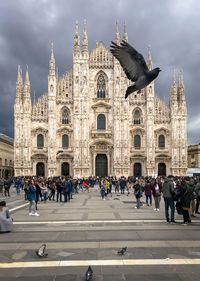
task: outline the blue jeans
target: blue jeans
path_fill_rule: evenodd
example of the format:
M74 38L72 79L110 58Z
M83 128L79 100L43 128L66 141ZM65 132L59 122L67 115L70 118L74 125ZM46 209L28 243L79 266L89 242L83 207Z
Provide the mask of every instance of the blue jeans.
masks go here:
M47 198L47 192L44 192L43 194L44 202L46 202Z
M169 221L169 206L171 210L171 221L174 221L174 215L175 211L174 202L172 198L164 198L165 206L165 216L167 221Z
M16 189L17 194L21 193L20 192L20 185L19 187L17 184Z
M124 194L125 188L121 188L121 194Z
M148 197L150 200L150 205L152 205L152 196L150 195L146 195L146 203L148 206Z
M102 199L106 198L105 197L105 190L102 190L101 193Z
M57 201L58 201L60 197L60 202L62 202L62 191L57 191Z

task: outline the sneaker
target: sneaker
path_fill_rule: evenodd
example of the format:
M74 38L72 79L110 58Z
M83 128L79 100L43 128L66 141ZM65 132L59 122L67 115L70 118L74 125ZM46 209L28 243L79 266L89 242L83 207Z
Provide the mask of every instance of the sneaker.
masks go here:
M185 222L180 225L186 226L189 224L186 222Z
M41 216L37 213L34 213L36 214L32 214L35 216Z
M173 224L176 224L176 221L174 220L170 222Z
M159 211L159 209L157 209L155 210Z
M191 216L192 217L196 217L193 213Z
M166 221L165 223L170 223L169 219L167 220Z
M156 207L154 210L155 211L157 211Z
M29 212L29 216L32 216L34 214L30 213Z
M135 206L135 210L136 209L139 207Z

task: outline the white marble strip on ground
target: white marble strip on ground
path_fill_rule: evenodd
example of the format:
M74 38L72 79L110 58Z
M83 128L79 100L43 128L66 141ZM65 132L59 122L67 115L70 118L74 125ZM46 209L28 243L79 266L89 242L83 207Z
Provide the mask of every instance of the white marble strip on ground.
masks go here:
M161 223L166 221L164 220L157 219L153 220L135 219L130 219L128 220L125 219L121 220L87 220L83 221L79 220L70 221L72 220L54 221L32 221L15 221L14 224L19 225L23 225L40 224L89 224L108 223L116 223L114 224L123 223ZM192 223L200 223L200 220L196 220ZM182 220L175 220L178 222L182 222Z
M200 259L172 259L166 258L168 259L132 259L110 260L74 260L66 261L68 260L60 261L50 261L28 262L22 262L4 263L0 263L0 269L15 268L19 268L50 267L62 267L83 266L109 266L130 265L134 266L143 265L149 265L147 266L154 265L200 265Z
M23 204L14 208L13 208L8 211L12 212L27 206L30 204L28 203L24 203L26 204Z
M120 247L137 248L179 248L179 247L184 248L200 248L200 241L178 240L170 240L164 241L160 240L136 241L118 241L103 241L87 242L89 241L81 242L50 242L46 243L48 250L60 249L64 250L65 249L119 249ZM9 243L4 242L0 244L0 250L34 250L38 248L38 242L22 243L23 242Z

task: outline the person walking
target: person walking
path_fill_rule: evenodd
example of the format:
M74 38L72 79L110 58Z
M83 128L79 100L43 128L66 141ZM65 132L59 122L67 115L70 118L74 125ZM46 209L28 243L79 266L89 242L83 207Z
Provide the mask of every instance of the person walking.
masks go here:
M35 216L39 216L39 215L36 211L36 189L35 185L34 180L32 180L28 190L27 197L29 201L29 214L30 216L34 215Z
M106 187L106 183L105 179L103 179L101 185L101 192L102 200L105 200L105 195Z
M6 198L7 196L10 197L10 192L11 180L10 182L7 178L4 182L4 194Z
M165 179L162 189L163 196L165 204L165 212L166 222L170 223L176 223L174 219L175 209L173 197L174 192L175 193L174 189L174 185L172 181L172 176L167 176L169 177ZM171 220L170 222L169 215L169 207L171 210Z

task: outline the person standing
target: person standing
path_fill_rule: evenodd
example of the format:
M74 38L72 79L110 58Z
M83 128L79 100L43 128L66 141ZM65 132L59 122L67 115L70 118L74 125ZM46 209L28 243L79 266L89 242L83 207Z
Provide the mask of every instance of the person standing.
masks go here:
M154 198L155 206L154 211L158 211L160 210L160 206L161 196L162 187L161 183L160 183L158 178L156 179L154 184L152 184L152 193Z
M62 184L60 179L59 178L56 182L57 197L57 203L60 198L60 202L62 202Z
M169 177L165 179L162 189L163 196L165 204L165 212L166 222L170 223L176 223L174 219L175 209L173 197L174 192L175 193L174 189L174 185L172 181L173 176L167 176ZM169 215L169 207L171 210L171 220L170 222Z
M39 216L39 215L36 211L36 189L35 185L34 180L32 180L28 190L27 197L29 201L29 215Z
M29 185L29 181L26 179L24 183L24 196L25 200L27 200L27 196Z
M136 198L137 202L137 205L134 207L138 209L140 208L140 203L141 191L141 187L138 180L137 179L134 187L134 194Z
M200 178L195 187L196 201L196 207L195 212L196 214L200 214L199 210L200 196Z
M122 177L120 183L121 194L124 194L125 189L126 185L126 181L124 177Z
M152 206L152 187L148 179L144 187L144 188L146 199L146 205L149 206L149 205ZM149 204L148 202L149 199Z
M8 232L12 231L13 223L12 218L10 216L8 207L6 207L6 201L1 201L0 204L0 232Z

